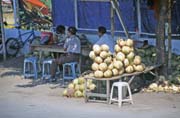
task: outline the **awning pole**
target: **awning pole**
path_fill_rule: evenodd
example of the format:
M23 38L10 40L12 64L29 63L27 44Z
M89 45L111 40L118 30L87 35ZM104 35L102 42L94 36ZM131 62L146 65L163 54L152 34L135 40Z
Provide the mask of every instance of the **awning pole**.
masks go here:
M5 42L5 34L4 30L3 17L2 4L2 0L0 0L0 17L1 29L2 37L3 51L3 58L4 62L6 59L6 55Z

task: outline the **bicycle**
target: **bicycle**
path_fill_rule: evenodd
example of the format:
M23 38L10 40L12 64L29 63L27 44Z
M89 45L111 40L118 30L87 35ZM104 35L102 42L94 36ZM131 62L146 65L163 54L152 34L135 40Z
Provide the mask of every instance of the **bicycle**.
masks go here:
M18 37L16 38L12 37L7 39L6 44L5 42L6 50L7 55L12 56L16 56L20 50L20 49L24 47L24 45L28 42L31 44L33 40L40 39L40 36L36 36L34 30L33 25L32 28L30 31L23 33L20 31L22 25L18 25L20 26L15 26L15 27L18 31ZM26 35L28 35L27 38L23 39L22 37Z

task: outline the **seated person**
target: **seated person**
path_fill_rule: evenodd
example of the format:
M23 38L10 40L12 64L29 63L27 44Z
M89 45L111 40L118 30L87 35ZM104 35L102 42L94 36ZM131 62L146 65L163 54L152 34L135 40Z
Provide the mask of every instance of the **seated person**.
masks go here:
M64 49L67 53L59 58L58 58L54 60L53 61L50 68L51 72L51 78L49 79L56 80L55 77L56 70L58 65L61 65L65 63L72 62L78 62L79 60L79 55L81 50L81 46L79 38L76 35L76 33L77 31L75 27L69 27L68 30L68 36L66 40L65 41L64 45Z
M114 50L115 42L112 37L107 34L106 32L106 28L102 26L101 26L97 28L99 29L98 30L99 40L94 44L100 45L105 44L109 46L109 49L111 53L114 53Z
M65 30L66 30L64 26L62 25L58 25L56 29L56 32L54 36L54 42L58 44L58 43L62 43L62 45L65 41L66 37Z

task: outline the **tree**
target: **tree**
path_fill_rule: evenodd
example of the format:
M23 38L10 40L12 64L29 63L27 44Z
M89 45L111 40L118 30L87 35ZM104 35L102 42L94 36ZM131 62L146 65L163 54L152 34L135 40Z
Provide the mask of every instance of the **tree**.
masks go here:
M158 23L157 27L156 36L157 36L156 43L157 51L156 49L157 55L157 63L159 64L163 64L162 67L162 69L160 69L160 74L162 74L166 76L167 77L166 59L165 46L165 23L167 19L168 4L168 0L159 0L158 3L158 7L159 5L157 13L158 15L157 20L158 18Z

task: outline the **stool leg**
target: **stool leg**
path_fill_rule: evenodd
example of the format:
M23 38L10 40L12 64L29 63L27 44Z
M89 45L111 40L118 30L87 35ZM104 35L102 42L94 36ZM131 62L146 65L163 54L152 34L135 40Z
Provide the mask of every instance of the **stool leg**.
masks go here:
M114 86L112 86L110 95L110 99L109 104L113 103L111 102L113 98L113 94Z
M74 63L71 67L71 70L73 78L76 78L76 70L75 65Z
M63 79L62 77L63 81L63 85L64 85L64 81L65 73L65 65L63 65Z
M33 63L34 75L35 79L39 78L38 77L37 72L37 66L35 60Z
M23 68L24 72L23 70L24 77L25 79L26 69L26 61L24 61L24 70Z
M120 108L122 105L122 87L118 86L118 104Z
M42 69L42 79L44 79L45 72L43 71L45 71L44 67L45 69L45 64L43 62Z

